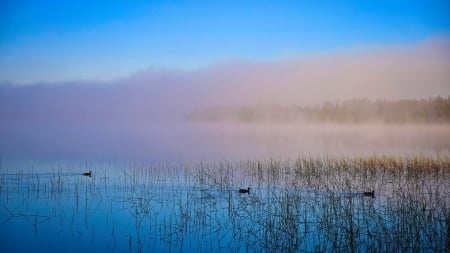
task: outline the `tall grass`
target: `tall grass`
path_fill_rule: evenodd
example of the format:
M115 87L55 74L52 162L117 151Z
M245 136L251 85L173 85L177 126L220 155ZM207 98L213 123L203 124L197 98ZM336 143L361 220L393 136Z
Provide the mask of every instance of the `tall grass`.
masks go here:
M56 233L70 229L73 242L88 240L105 243L108 250L141 252L154 251L209 252L213 251L236 252L248 251L285 252L445 252L450 245L450 157L400 156L371 156L366 157L301 157L289 160L255 160L143 164L133 163L118 166L86 164L85 168L92 169L94 177L90 178L66 173L67 169L56 165L49 174L33 172L9 173L4 167L0 173L0 198L2 205L1 214L6 221L2 226L7 227L14 220L23 219L37 235L41 229ZM238 188L252 187L251 194L239 194ZM365 196L363 192L375 190L375 198Z

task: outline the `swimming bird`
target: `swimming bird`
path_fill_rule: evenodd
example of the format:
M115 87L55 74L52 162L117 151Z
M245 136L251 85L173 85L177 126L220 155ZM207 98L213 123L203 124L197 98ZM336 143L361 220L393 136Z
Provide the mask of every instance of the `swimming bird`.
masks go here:
M363 192L363 196L365 196L372 197L373 199L374 195L374 191L373 190L370 192Z
M86 176L92 177L90 176L92 176L92 172L90 171L88 172L86 172L81 175Z
M249 194L250 193L250 189L252 188L248 187L247 189L239 189L239 193L248 193Z

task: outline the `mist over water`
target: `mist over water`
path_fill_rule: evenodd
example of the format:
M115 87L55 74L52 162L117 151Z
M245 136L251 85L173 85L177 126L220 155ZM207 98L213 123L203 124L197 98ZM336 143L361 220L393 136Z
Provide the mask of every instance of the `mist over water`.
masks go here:
M448 155L450 148L450 125L373 125L369 124L357 125L307 124L214 124L175 122L165 125L153 125L148 121L147 124L112 124L106 125L60 124L34 123L32 128L26 126L20 127L3 124L1 135L2 142L0 149L2 156L15 158L34 157L84 159L117 159L150 161L169 160L177 161L190 160L220 160L227 159L236 160L252 158L293 158L303 155L312 156L335 155L342 156L385 154L437 154Z
M450 21L450 1L257 1L108 1L52 1L1 1L0 6L0 253L29 252L37 253L60 252L215 252L450 252Z
M264 105L305 106L354 98L381 99L424 98L450 95L449 75L450 47L447 38L437 38L406 48L384 48L359 52L342 52L261 63L254 63L241 61L226 63L195 71L152 70L139 72L124 78L105 82L79 81L46 84L38 83L21 86L6 84L0 85L0 157L21 159L32 157L88 159L197 160L236 159L278 157L295 157L302 155L406 154L417 153L448 154L450 139L449 124L434 125L428 124L309 124L294 122L250 123L246 124L227 122L208 123L186 121L185 116L194 111L216 106Z
M0 197L2 201L0 233L7 239L0 247L4 252L102 251L158 252L162 251L203 252L319 251L334 252L351 248L355 251L443 251L448 243L448 217L450 132L448 100L437 96L450 94L448 71L443 68L449 58L439 59L425 68L397 56L391 69L369 59L365 74L360 67L366 58L362 57L348 63L348 58L316 59L310 68L302 61L274 64L221 66L192 73L166 72L139 73L125 79L102 83L85 81L56 84L33 84L26 86L0 85ZM340 122L326 120L315 122L289 116L297 108L351 97L370 99L434 98L411 104L431 105L430 112L445 115L402 115L407 121L350 121L372 110L361 110ZM193 120L188 116L209 108L265 108L260 119L246 109L236 120ZM431 84L425 88L421 83L425 80Z

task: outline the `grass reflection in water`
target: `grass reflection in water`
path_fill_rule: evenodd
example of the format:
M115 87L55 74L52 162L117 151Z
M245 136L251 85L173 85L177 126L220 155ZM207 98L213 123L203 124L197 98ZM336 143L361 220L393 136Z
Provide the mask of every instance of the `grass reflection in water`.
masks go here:
M131 252L209 252L213 251L232 252L337 252L412 252L421 251L444 252L450 247L450 160L447 156L430 158L418 156L405 157L375 156L377 157L301 158L293 160L273 160L221 161L215 162L146 164L121 166L101 164L89 167L93 177L85 177L80 173L67 173L71 169L58 166L49 173L27 172L12 173L4 167L0 175L0 185L2 252L47 252L55 250L69 252L90 251ZM240 193L250 187L250 192Z

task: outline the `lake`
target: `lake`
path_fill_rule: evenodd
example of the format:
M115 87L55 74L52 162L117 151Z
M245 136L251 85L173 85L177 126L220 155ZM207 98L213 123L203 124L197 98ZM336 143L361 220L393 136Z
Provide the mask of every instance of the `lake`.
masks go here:
M420 155L400 156L377 156L348 157L314 156L291 159L260 159L183 162L111 162L107 161L37 164L17 170L3 165L0 174L0 214L1 252L10 252L237 252L445 252L450 244L450 160L448 156L425 157ZM238 189L250 187L250 193L240 193ZM81 174L92 170L92 177Z
M0 204L1 252L209 252L213 251L228 252L417 252L444 252L449 248L450 214L450 127L445 125L256 124L207 124L143 121L139 124L120 122L101 123L77 121L69 122L32 122L32 126L6 121L0 127ZM238 193L247 187L251 188L249 193ZM92 177L81 175L92 170ZM373 190L374 196L365 196Z
M251 158L259 159L272 158L294 158L298 156L349 155L364 155L383 154L406 155L410 154L449 155L450 145L450 125L446 124L401 125L371 124L299 124L295 123L265 124L261 123L247 124L220 123L216 124L189 123L177 121L159 121L156 119L138 122L114 121L109 122L81 121L3 121L0 127L0 153L4 165L15 166L19 163L23 166L29 167L36 163L60 161L109 160L158 162L160 161L239 160Z

